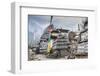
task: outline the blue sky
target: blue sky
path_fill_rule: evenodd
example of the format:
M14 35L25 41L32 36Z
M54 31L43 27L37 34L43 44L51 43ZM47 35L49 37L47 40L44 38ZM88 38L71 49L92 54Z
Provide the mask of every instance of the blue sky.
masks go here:
M28 40L29 44L32 44L34 42L35 43L36 42L37 44L37 40L38 42L40 38L43 33L44 29L49 26L50 22L50 17L52 16L44 16L32 15L28 15ZM64 29L62 28L67 29L73 31L77 31L78 29L78 24L82 24L82 20L87 19L84 17L73 17L65 16L67 17L59 16L53 16L52 24L53 24L55 28L60 28Z

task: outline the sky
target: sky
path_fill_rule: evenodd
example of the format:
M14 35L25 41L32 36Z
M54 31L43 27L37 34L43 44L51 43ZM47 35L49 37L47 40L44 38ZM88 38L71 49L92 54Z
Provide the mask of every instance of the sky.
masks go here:
M28 15L28 44L30 45L34 43L37 43L38 42L40 38L43 33L43 32L45 29L45 28L49 26L50 22L50 20L51 16L47 16L37 15ZM82 20L85 20L87 18L85 17L78 17L64 16L53 16L52 23L53 24L55 28L59 28L66 29L72 31L78 31L78 24L82 24Z

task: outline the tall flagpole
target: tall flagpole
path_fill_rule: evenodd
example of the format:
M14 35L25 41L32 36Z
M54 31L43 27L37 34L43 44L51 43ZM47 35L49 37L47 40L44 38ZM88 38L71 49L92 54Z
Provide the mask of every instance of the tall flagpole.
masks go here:
M53 16L51 16L50 23L51 26L52 22Z

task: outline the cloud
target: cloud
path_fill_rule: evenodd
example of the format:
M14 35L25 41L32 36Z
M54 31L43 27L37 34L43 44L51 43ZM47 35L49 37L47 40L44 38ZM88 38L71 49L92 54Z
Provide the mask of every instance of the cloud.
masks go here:
M53 19L53 23L55 26L56 27L61 28L70 29L68 30L77 29L75 27L79 26L77 25L80 24L83 18L81 17L54 17Z
M28 17L28 32L29 32L29 37L28 38L29 38L29 43L31 43L33 41L33 42L38 42L40 40L40 38L43 33L44 30L49 25L49 18L47 18L46 16L44 17L43 16L30 16ZM48 20L47 20L48 19Z

